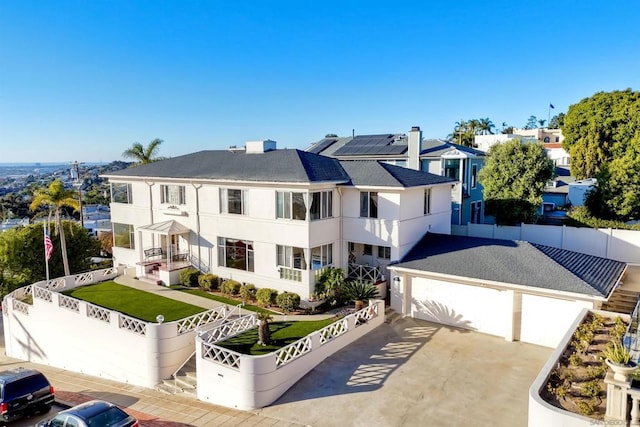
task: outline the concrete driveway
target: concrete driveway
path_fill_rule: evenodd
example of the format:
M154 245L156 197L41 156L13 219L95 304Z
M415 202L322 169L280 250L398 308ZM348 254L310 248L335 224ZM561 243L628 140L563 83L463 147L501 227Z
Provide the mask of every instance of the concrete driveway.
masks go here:
M519 342L508 342L501 338L453 328L415 319L400 319L390 324L386 324L324 361L272 405L256 412L267 417L318 427L335 426L527 426L528 388L553 350Z

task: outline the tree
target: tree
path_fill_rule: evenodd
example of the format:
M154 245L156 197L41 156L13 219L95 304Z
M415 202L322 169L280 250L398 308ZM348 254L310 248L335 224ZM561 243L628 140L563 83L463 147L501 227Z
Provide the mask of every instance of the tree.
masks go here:
M571 173L578 179L582 179L596 176L606 164L614 159L623 157L630 146L640 146L640 92L634 92L629 89L623 91L599 92L590 97L570 106L564 118L562 129L564 137L563 146L571 157Z
M547 121L543 119L539 119L541 120L538 120L539 128L544 128L544 126L546 122Z
M525 125L524 129L536 129L538 124L538 120L536 116L533 115L529 117L529 118L526 125Z
M9 292L18 287L26 285L45 279L45 260L44 255L43 222L22 227L17 227L0 234L0 271ZM82 228L78 223L70 221L62 221L70 248L69 259L70 266L73 271L88 271L91 266L91 257L99 254L99 244L90 234L87 230ZM63 275L63 267L61 262L62 254L60 250L60 235L51 236L55 250L49 263L51 277L59 277Z
M530 223L536 220L542 200L542 195L546 182L554 177L554 164L547 156L541 143L535 142L522 143L521 139L515 139L505 143L492 146L487 155L486 164L479 172L479 182L483 185L487 213L495 215L496 221L499 225L513 225L524 222Z
M70 275L69 264L67 253L65 233L62 225L61 212L63 207L73 208L76 212L79 208L79 202L76 198L76 193L72 190L67 190L58 178L49 185L47 190L41 189L36 192L30 206L30 210L34 211L40 207L47 206L55 215L56 232L60 237L60 244L65 276Z
M559 114L552 117L549 122L548 127L550 129L559 129L563 126L565 114L563 113L559 113Z
M493 130L495 129L495 126L493 122L488 118L481 118L479 121L479 129L483 135L490 134L494 134Z
M147 164L161 159L158 155L160 145L163 143L163 140L157 138L152 140L146 148L140 143L138 142L133 143L131 147L124 151L122 155L123 157L132 159L138 162L136 164Z
M258 330L258 343L264 346L269 345L271 342L269 326L269 322L272 318L269 312L265 310L261 310L261 311L257 313L257 317L260 322Z

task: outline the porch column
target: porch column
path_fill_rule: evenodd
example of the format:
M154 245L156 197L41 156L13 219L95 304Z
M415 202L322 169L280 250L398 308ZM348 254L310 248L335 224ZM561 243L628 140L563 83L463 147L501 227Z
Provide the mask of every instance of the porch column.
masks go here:
M138 240L139 262L137 268L136 266L137 271L136 274L140 277L142 277L146 275L145 266L143 262L145 261L143 253L142 231L138 230Z
M167 256L167 267L166 265L167 271L170 271L172 257L171 250L171 235L169 234L167 234L166 244L167 246L167 252L166 250Z
M412 287L407 274L403 273L401 276L401 285L403 293L403 297L402 312L403 316L410 316L411 314L412 289Z

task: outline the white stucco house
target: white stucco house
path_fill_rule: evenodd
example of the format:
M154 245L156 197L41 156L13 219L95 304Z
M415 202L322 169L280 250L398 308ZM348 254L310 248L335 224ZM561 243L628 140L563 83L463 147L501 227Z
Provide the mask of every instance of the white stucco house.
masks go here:
M451 192L454 179L371 160L342 160L293 149L276 149L275 141L255 141L246 143L246 149L202 151L106 174L111 184L111 215L114 237L114 264L135 267L137 276L167 285L179 282L179 270L192 266L228 279L296 293L305 299L314 292L316 280L323 268L330 266L343 268L352 277L375 282L389 280L385 265L402 258L427 231L450 234Z
M599 309L608 300L621 282L627 270L626 263L558 248L522 241L506 240L427 233L413 249L398 262L388 267L392 277L390 307L403 315L503 337L508 340L517 340L555 348L582 309Z

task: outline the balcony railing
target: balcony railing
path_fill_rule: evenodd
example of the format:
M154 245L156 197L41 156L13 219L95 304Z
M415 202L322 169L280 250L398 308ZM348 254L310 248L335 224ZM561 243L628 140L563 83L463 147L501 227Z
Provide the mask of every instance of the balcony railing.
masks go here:
M353 263L349 263L348 266L347 277L358 280L367 281L375 283L384 279L383 266L374 266L362 265Z

